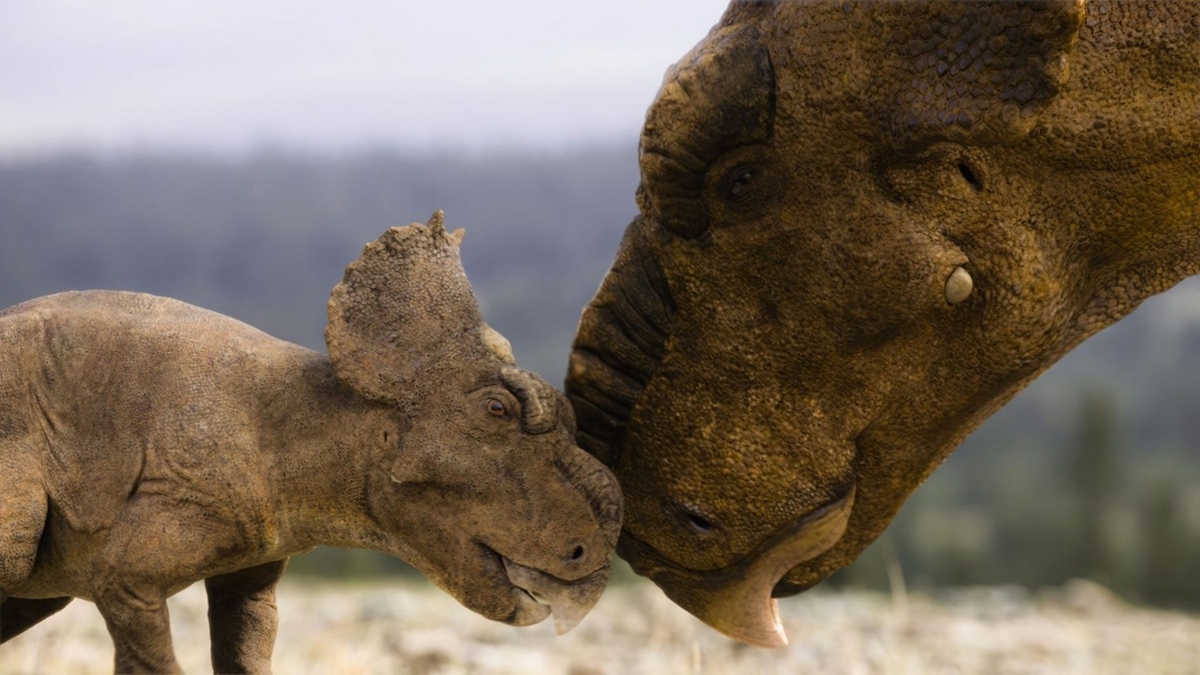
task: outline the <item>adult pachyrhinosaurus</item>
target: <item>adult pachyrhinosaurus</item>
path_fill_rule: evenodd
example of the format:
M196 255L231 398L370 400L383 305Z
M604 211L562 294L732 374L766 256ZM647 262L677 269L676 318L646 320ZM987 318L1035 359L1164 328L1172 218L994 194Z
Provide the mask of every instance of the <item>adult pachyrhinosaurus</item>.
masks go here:
M738 0L702 42L670 69L648 113L640 142L639 214L629 226L613 266L581 318L566 385L579 420L581 445L614 468L625 495L626 517L618 552L692 613L732 637L768 646L786 642L771 597L799 593L850 562L887 526L906 498L980 423L1075 345L1132 311L1143 300L1200 271L1200 2L1141 0L1051 0L1026 2Z

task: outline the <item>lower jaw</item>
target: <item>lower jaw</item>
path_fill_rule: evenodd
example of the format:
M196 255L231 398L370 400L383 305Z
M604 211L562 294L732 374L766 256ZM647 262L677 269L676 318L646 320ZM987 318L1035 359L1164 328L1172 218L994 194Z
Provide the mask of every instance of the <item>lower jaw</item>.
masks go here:
M656 548L625 529L621 532L616 549L618 555L631 565L635 573L653 580L662 576L686 577L694 579L715 578L723 576L739 568L738 564L728 567L702 571L694 570L677 565L665 558Z
M549 617L551 613L550 607L537 602L526 590L513 586L510 591L516 605L513 612L504 622L516 626L527 626L537 624Z
M511 611L503 615L498 615L479 612L490 618L513 626L526 626L535 624L545 619L550 613L549 608L538 603L525 591L510 582L505 571L504 556L485 544L475 541L479 554L485 559L484 570L485 574L498 591L507 586L511 601Z
M700 570L685 567L670 560L651 544L638 537L627 526L621 532L616 549L618 555L629 563L636 574L649 578L661 587L661 580L672 578L696 583L717 584L743 576L753 564L756 558L767 553L763 546L770 543L770 537L755 550L735 562L720 568ZM840 566L829 567L830 554L843 542L840 530L838 540L829 548L789 568L774 586L770 597L784 597L797 594L815 586L836 571ZM807 519L849 500L852 505L857 486L852 484L843 498L807 514L802 518ZM788 575L799 576L800 581L788 581ZM772 537L782 537L786 532L778 532ZM802 569L801 574L794 574Z

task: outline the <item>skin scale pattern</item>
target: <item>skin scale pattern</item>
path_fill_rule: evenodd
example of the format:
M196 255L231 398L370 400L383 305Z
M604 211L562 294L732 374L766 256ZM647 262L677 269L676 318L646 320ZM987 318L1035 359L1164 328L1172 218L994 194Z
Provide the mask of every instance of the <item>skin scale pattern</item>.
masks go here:
M907 497L981 422L1075 345L1200 269L1200 2L1054 0L1043 2L734 2L705 39L668 71L646 118L640 145L639 215L628 227L616 261L581 319L566 381L579 420L581 445L614 468L625 496L626 517L618 552L688 610L733 637L770 646L785 643L781 629L752 618L774 611L768 597L748 597L751 586L785 597L810 587L851 561L885 529ZM801 546L793 560L759 565L769 551L806 534L798 521L850 494L843 531L818 552ZM749 583L752 568L775 578Z
M64 293L23 303L0 313L0 641L8 640L78 597L95 601L114 640L116 672L176 672L164 599L196 581L206 580L215 672L268 672L277 622L273 591L289 557L319 544L379 550L403 558L476 613L516 625L534 624L553 612L558 629L569 629L595 602L606 583L621 517L621 496L611 472L573 444L574 420L567 400L535 374L517 368L505 340L483 323L459 258L462 231L446 234L439 211L428 224L391 229L366 248L331 295L326 336L330 357L268 336L238 321L176 301L142 294L99 291Z

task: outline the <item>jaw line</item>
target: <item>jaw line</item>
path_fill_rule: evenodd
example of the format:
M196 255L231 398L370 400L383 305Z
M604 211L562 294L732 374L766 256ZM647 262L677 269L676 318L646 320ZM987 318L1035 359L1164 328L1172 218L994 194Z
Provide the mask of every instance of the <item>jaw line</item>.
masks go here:
M617 554L634 568L635 573L653 580L655 572L666 572L701 579L711 575L715 577L731 574L746 566L784 536L783 531L793 525L794 521L770 533L755 547L739 558L721 567L710 570L696 570L684 566L665 555L653 545L633 533L631 523L622 523L617 546ZM863 455L863 439L879 418L878 414L848 439L853 451L850 464L851 472L848 484L842 487L838 492L840 496L800 517L806 518L838 502L848 494L855 493L854 500L858 503L858 466ZM634 561L625 553L631 551L627 541L633 543L635 548L651 554L656 563L641 569L634 566Z
M505 572L512 585L537 604L539 613L542 608L553 617L555 633L561 636L573 629L594 607L606 585L611 569L611 565L603 565L581 578L569 582L535 568L521 565L505 558Z
M656 550L631 535L622 541L621 554L629 560L640 547L641 561L631 561L638 573L648 576L671 600L715 630L733 639L763 647L779 647L787 645L787 638L781 622L774 592L781 579L793 568L832 549L842 537L854 505L855 490L852 484L842 497L798 518L777 530L736 563L717 570L698 571L684 569L660 558Z
M561 635L571 630L591 611L599 594L599 590L581 614L571 610L575 607L563 607L561 601L557 603L539 599L538 595L545 595L532 588L527 588L512 578L514 574L521 575L520 570L526 570L534 573L556 587L563 589L582 588L601 581L600 591L606 585L608 577L611 572L611 564L604 565L573 581L563 579L537 568L523 565L500 553L489 545L476 541L477 545L485 556L497 562L500 570L499 578L513 596L517 604L512 613L505 621L511 624L521 610L521 604L527 600L546 610L545 614L528 625L540 623L548 617L554 617L556 634Z
M683 577L696 581L716 581L739 575L762 555L811 520L816 518L856 491L854 481L849 487L840 491L841 496L815 509L784 525L764 538L758 545L736 560L721 567L710 570L697 570L683 566L667 557L654 546L634 534L628 526L622 528L617 548L618 554L632 566L638 574L656 581L656 576L669 575ZM647 554L635 563L630 554L637 552ZM644 561L648 558L655 562L647 565Z

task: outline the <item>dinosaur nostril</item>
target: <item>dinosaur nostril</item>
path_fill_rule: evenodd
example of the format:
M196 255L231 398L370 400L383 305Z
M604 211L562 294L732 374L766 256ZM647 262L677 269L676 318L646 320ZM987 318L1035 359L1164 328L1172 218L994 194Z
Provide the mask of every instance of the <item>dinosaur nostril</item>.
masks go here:
M582 559L585 553L583 545L578 545L574 550L571 556L572 561L576 562Z
M717 528L717 524L709 517L700 513L699 511L691 507L685 506L680 506L679 511L683 524L695 534L703 536L713 533Z

